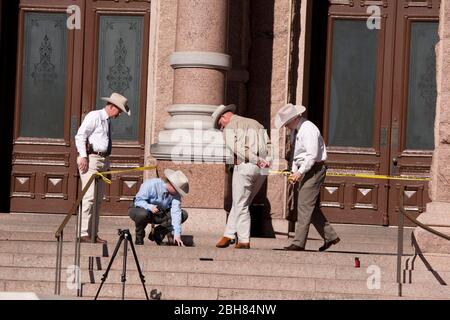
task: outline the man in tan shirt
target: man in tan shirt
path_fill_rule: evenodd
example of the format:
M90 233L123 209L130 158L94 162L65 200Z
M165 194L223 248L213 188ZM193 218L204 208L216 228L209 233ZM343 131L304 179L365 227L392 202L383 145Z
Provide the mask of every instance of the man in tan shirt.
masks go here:
M254 119L242 117L234 114L236 107L232 105L225 106L221 105L212 115L214 127L224 131L224 135L226 146L230 150L234 157L234 167L232 181L232 207L228 217L226 228L223 236L215 246L219 248L224 248L229 246L235 238L236 232L238 236L235 248L242 249L250 249L250 227L251 219L249 209L251 202L262 186L267 176L271 153L270 140L264 127Z

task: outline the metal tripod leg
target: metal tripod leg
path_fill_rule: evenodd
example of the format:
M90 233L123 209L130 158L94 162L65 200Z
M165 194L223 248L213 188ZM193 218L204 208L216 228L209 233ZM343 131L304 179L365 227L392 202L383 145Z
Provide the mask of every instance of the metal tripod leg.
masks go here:
M134 258L139 275L141 282L143 286L147 301L149 299L145 284L145 277L142 272L140 267L139 263L135 249L131 236L131 234L129 234L129 239L127 239L130 243L130 244Z
M95 300L97 300L98 296L107 277L113 262L116 256L122 242L124 238L123 234L120 234L120 237L118 242L116 246L110 261L108 266L105 272L102 277L101 282L101 284L98 290L94 299Z
M126 277L127 259L128 243L129 239L127 238L127 234L124 234L125 240L124 244L123 263L123 268L121 277L122 287L122 300L124 300L125 294L125 287Z

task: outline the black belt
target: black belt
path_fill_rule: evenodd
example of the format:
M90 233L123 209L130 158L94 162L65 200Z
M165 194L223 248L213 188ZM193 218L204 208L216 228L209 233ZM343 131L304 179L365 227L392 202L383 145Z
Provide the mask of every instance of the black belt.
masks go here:
M93 154L98 155L102 157L109 157L107 156L111 155L106 152L102 152L90 151L89 150L88 155Z

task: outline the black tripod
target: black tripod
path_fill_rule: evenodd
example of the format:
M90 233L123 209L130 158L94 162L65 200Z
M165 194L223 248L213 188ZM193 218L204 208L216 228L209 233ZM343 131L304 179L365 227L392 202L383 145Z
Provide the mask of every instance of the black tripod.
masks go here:
M112 257L106 270L103 276L102 275L101 283L94 300L97 300L98 296L105 281L122 242L125 238L124 246L123 263L123 268L121 277L122 287L122 300L124 300L125 291L126 273L127 258L128 242L130 243L136 265L139 275L141 282L143 286L147 301L149 299L145 284L145 277L142 272L139 263L136 253L135 249L130 232L128 229L123 230L119 229L118 231L119 239L114 251ZM152 290L151 295L153 299L159 299L161 295L160 293L158 294L156 290Z

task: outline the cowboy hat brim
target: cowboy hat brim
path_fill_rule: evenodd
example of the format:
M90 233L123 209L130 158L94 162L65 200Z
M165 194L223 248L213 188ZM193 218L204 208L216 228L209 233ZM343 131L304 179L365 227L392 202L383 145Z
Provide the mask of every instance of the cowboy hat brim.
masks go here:
M174 176L175 171L170 169L166 169L165 171L164 169L164 174L167 179L168 179L170 183L180 195L184 197L185 195L186 197L187 193L181 189L173 179L173 174Z
M233 112L233 114L236 110L236 106L233 104L229 104L231 105L220 105L213 113L211 117L212 117L213 124L214 128L218 129L218 122L221 116L225 113L229 111Z
M131 112L127 105L123 105L118 103L109 97L102 97L101 100L108 102L112 104L121 110L126 114L129 116L131 116Z
M294 113L289 117L283 120L281 120L280 116L277 114L275 118L275 125L276 129L280 129L296 117L301 115L306 111L306 107L302 106L296 106L296 112Z

